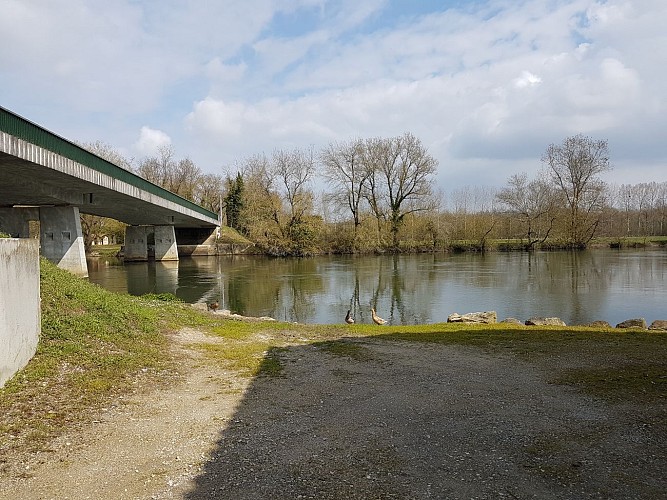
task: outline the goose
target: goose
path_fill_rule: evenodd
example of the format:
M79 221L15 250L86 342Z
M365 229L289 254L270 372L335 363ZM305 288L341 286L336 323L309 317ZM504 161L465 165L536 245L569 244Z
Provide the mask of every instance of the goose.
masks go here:
M376 312L374 308L371 308L372 318L373 322L378 325L383 325L387 323L388 322L384 319L376 315Z
M353 324L355 321L353 317L351 315L351 310L348 310L346 315L345 318L345 322L348 324Z

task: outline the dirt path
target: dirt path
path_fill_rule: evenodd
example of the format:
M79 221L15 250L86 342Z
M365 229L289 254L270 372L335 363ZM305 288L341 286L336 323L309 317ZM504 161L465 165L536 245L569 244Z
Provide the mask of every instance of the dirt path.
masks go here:
M182 380L175 386L127 398L124 404L103 413L101 418L92 422L88 430L81 434L63 436L54 443L53 451L26 470L23 479L0 485L0 499L106 499L173 498L169 491L190 479L205 461L220 430L224 428L232 417L250 381L203 362L197 351L187 348L191 344L220 342L218 338L207 336L194 330L184 330L174 337L175 346L180 352L183 362L180 368Z
M267 352L267 359L279 359L282 370L277 376L243 379L203 361L188 345L216 339L188 329L176 338L185 354L180 384L130 399L79 435L63 436L46 459L26 472L25 477L0 486L0 499L65 499L346 498L575 498L667 498L665 438L652 425L650 419L629 408L613 407L547 381L543 370L509 356L491 355L472 348L392 342L375 338L348 339L340 342L291 346Z

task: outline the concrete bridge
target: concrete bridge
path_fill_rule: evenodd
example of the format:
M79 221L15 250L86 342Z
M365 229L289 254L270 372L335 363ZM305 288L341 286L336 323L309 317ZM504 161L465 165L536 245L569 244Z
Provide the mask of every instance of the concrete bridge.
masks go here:
M125 260L148 260L150 249L156 260L178 260L178 244L199 245L213 242L219 222L217 215L146 180L23 118L0 106L0 230L14 237L25 238L31 236L31 221L39 222L39 233L42 255L62 267L82 276L88 276L79 214L83 213L112 218L128 224L125 242Z

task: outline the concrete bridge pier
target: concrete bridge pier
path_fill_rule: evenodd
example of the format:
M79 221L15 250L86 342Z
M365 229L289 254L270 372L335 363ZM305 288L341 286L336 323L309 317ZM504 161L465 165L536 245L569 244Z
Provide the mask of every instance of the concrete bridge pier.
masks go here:
M178 261L179 259L174 226L154 226L154 235L155 261Z
M0 230L7 232L14 238L29 238L34 235L30 235L30 221L39 221L40 254L50 260L60 267L82 277L88 277L88 272L80 220L79 208L72 206L43 207L17 207L0 209Z
M153 257L156 261L179 261L174 226L127 226L125 236L124 260L129 261L146 261Z
M60 267L82 277L88 277L88 272L79 209L73 206L67 207L40 207L40 236L41 252L44 257L55 263Z

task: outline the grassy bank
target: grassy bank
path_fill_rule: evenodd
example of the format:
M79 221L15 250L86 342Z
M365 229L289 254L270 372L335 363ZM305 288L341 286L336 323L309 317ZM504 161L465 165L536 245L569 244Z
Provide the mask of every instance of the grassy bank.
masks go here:
M42 450L46 442L66 427L79 424L104 405L111 404L121 396L140 387L172 376L173 361L167 347L167 332L184 324L201 324L207 319L183 304L158 300L154 297L138 298L109 292L58 268L42 258L41 265L42 330L37 352L29 364L0 390L0 464L7 460L8 454L14 449Z
M35 452L48 449L50 440L64 431L85 424L104 408L119 404L125 395L176 381L179 360L170 348L170 333L183 327L193 327L220 338L221 342L196 346L210 362L235 371L241 376L282 376L283 355L292 345L313 344L331 354L365 360L364 341L446 344L484 350L492 356L514 356L544 371L550 383L567 385L612 402L639 402L647 404L664 404L667 391L667 333L592 329L579 327L549 328L496 325L474 327L457 324L379 327L372 325L301 325L273 322L248 322L229 320L203 312L165 296L136 297L112 293L57 268L42 259L42 334L37 353L30 363L0 390L0 472L21 452Z

